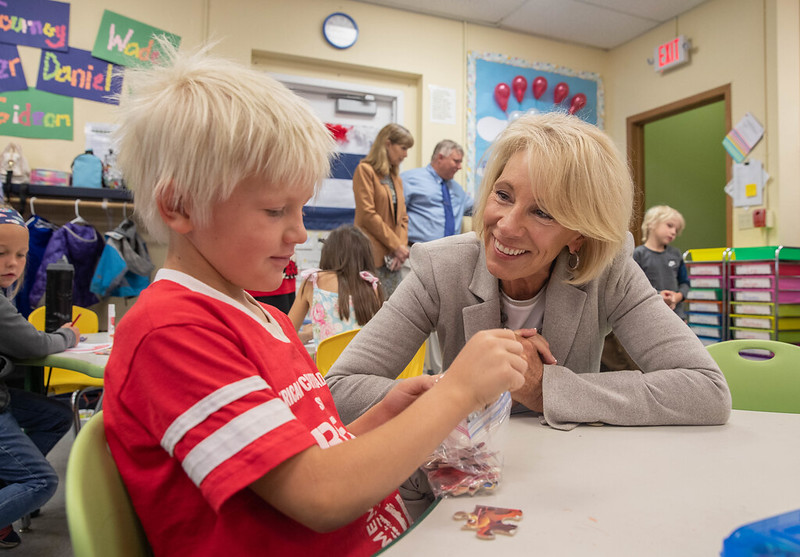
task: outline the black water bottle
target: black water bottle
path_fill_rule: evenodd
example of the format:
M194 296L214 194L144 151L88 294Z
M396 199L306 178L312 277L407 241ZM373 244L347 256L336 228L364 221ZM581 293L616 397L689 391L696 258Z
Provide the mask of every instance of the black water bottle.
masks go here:
M72 304L74 269L72 265L65 259L49 264L46 269L45 316L45 332L53 332L65 324L72 321Z

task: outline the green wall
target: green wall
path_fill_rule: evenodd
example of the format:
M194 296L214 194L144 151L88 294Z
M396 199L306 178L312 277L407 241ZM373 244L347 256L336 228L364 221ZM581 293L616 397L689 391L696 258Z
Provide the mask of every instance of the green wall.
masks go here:
M721 142L725 135L724 102L717 102L644 125L644 168L645 210L654 205L668 205L680 211L686 221L686 228L673 244L682 251L693 248L726 247L726 195L723 189L726 183L725 152Z

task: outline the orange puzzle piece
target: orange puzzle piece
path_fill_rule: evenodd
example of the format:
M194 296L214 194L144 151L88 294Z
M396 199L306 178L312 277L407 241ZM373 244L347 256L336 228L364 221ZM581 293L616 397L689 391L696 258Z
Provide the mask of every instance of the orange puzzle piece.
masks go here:
M503 521L508 519L519 520L522 518L522 511L517 509L500 508L480 505L476 505L474 511L470 513L464 512L459 512L455 513L453 518L456 520L467 520L466 524L461 528L467 530L476 530L476 536L481 539L485 539L489 540L494 539L496 533L500 533L506 535L513 535L517 529L517 525L513 524L507 524Z

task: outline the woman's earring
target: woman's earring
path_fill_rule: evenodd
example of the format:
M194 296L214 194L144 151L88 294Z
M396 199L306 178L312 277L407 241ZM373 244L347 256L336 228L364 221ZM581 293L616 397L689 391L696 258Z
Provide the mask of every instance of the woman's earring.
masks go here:
M573 271L576 270L580 262L578 251L574 252L570 252L567 264L568 264L569 269Z

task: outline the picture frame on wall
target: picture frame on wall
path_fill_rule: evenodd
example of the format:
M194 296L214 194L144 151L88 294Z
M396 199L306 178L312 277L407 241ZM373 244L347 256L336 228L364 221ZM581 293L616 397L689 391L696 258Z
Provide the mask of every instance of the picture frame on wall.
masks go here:
M485 153L494 139L510 122L526 113L559 111L571 113L603 129L604 125L604 92L602 78L595 72L578 71L544 62L529 62L522 59L495 53L477 53L470 51L468 55L467 144L468 154L465 167L467 192L477 195L485 162Z

